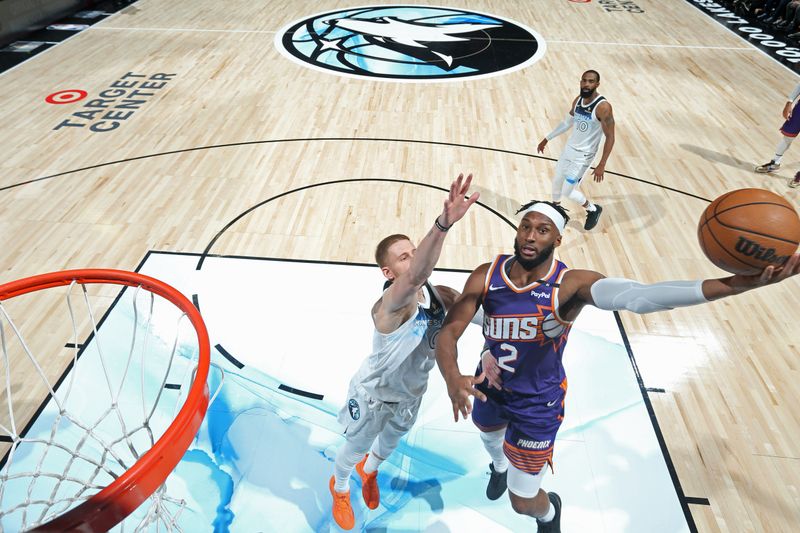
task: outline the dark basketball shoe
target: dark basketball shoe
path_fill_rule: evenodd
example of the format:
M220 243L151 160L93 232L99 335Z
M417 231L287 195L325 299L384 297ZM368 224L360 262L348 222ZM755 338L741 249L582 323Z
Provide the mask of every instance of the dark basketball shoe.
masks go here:
M560 533L561 501L560 497L555 492L549 492L548 497L555 510L555 516L550 522L542 522L537 519L538 533Z
M776 163L774 160L770 160L770 161L762 165L757 166L754 170L758 173L771 173L776 171L780 169L780 163Z
M492 462L490 464L491 475L486 490L486 495L489 500L497 500L504 494L507 488L507 470L501 473L496 472Z
M596 226L598 222L603 209L599 204L595 204L595 211L587 211L587 218L584 227L585 230L591 230Z
M800 184L800 171L798 171L795 175L793 179L788 184L790 188L797 188Z

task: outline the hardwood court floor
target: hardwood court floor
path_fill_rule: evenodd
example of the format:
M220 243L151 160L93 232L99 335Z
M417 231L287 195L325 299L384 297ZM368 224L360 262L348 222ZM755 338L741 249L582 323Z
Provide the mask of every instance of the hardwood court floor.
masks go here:
M3 282L51 270L87 267L134 269L149 250L201 252L232 219L267 198L310 185L365 178L402 179L409 183L371 181L332 184L292 193L239 220L214 243L210 253L370 263L374 243L387 233L402 231L418 238L425 234L441 204L441 192L414 183L445 187L459 171L474 172L482 203L510 220L519 202L549 196L551 174L566 135L552 141L543 157L534 155L537 142L565 115L582 71L590 67L602 73L601 91L614 106L618 135L604 184L584 182L583 191L606 208L598 228L590 233L582 231L583 214L576 208L558 256L569 265L646 281L723 276L701 254L695 235L696 223L708 201L733 188L760 187L778 192L797 204L799 191L786 189L786 180L798 166L797 147L790 148L779 175L754 175L752 167L769 159L777 140L783 102L797 80L790 72L681 0L635 0L645 13L605 12L597 2L578 4L564 0L452 2L448 5L508 18L535 29L548 42L544 58L525 69L491 78L444 83L394 83L346 78L305 68L284 58L273 46L274 32L290 22L345 5L335 2L178 1L144 0L0 76L0 262ZM649 394L683 491L691 500L689 508L699 531L793 531L800 522L799 327L796 320L797 279L782 285L699 307L645 316L621 315L646 386L665 390ZM56 127L81 109L82 103L50 106L43 98L59 90L80 89L96 96L128 73L171 76L112 132L92 132L87 125ZM489 209L475 209L449 236L439 266L469 269L510 248L514 231ZM39 392L23 386L25 376L13 376L12 387L31 413L40 400ZM60 347L69 335L65 326L38 343ZM44 304L20 311L32 322L46 311ZM47 372L60 375L63 358L50 359Z

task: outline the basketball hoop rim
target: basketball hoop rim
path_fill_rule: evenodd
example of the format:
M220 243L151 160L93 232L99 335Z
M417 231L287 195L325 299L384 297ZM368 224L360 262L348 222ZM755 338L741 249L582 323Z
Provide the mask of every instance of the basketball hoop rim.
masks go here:
M75 269L42 274L17 280L0 285L0 302L22 295L75 282L82 284L113 284L143 288L166 299L186 313L196 332L199 349L198 367L192 384L183 405L174 420L153 446L133 465L112 483L71 510L31 531L108 531L142 504L164 481L181 459L199 429L208 407L209 393L207 382L210 364L210 344L207 329L198 310L180 291L159 280L139 273L110 269Z

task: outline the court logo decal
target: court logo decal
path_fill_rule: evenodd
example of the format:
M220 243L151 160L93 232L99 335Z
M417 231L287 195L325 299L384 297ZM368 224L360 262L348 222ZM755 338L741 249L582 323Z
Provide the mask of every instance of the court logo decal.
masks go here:
M79 110L74 112L55 126L52 130L59 130L63 128L85 128L92 132L101 133L115 130L127 121L174 78L176 74L161 73L147 74L129 72L109 84L109 86L84 103ZM55 92L46 97L45 101L50 104L67 104L82 100L88 96L87 91L73 89Z
M442 7L389 5L362 7L324 13L289 24L276 34L275 45L286 57L305 66L345 76L396 81L421 82L451 81L455 79L488 77L521 69L539 60L545 53L545 42L536 32L518 23L494 16L460 9Z
M49 95L45 99L45 101L50 104L63 104L72 103L81 100L89 94L85 91L77 89L66 90L58 91Z
M598 3L602 6L605 11L610 12L644 13L645 10L631 0L598 0Z

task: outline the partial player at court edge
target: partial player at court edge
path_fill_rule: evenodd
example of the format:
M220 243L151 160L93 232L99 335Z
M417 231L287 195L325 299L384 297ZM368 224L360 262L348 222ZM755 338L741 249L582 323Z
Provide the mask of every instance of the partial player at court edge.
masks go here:
M793 253L781 267L770 265L757 275L734 275L727 278L643 284L629 279L611 278L590 270L571 269L553 256L555 248L560 246L568 215L560 205L550 202L533 202L522 206L523 216L516 233L513 255L499 255L491 262L477 267L468 278L462 294L448 312L436 344L436 359L447 386L455 420L471 413L491 460L491 475L486 492L488 499L498 499L507 489L513 510L536 519L539 533L560 532L561 502L559 495L540 489L547 464L551 467L555 440L564 416L567 382L562 357L571 327L585 305L611 311L627 310L641 314L704 303L782 281L800 272L800 253ZM474 376L461 374L457 364L457 342L480 307L483 311L484 350ZM473 406L469 395L480 399Z
M361 479L363 498L368 508L377 509L380 500L377 473L378 466L396 449L400 439L414 424L434 361L434 340L442 325L445 313L459 295L458 291L444 286L433 286L427 282L439 258L447 231L462 218L479 197L477 192L466 198L472 179L471 173L465 181L462 174L452 183L441 214L437 216L429 231L416 248L407 236L399 234L391 235L381 240L376 249L376 260L389 285L370 311L374 325L373 352L361 365L349 383L348 400L339 413L339 420L345 427L346 443L337 451L334 473L329 483L333 501L332 515L341 528L348 530L354 527L355 519L350 500L349 479L354 467Z
M566 118L541 140L537 147L537 152L542 153L550 140L574 127L565 147L558 160L552 185L552 201L558 204L564 196L583 206L588 213L583 229L590 230L596 226L603 209L599 204L592 203L579 189L583 176L596 156L601 139L605 137L602 154L600 160L592 172L595 182L603 182L605 167L615 142L615 123L611 104L596 91L600 83L600 74L594 70L588 70L582 74L580 85L580 95L574 100Z
M775 172L780 169L782 158L786 151L800 132L800 112L798 112L798 106L800 106L800 83L798 83L790 95L782 110L782 115L785 120L779 130L782 136L777 145L775 151L773 158L765 164L755 167L755 171L759 173L770 173ZM787 185L792 188L800 187L800 172L799 170Z

